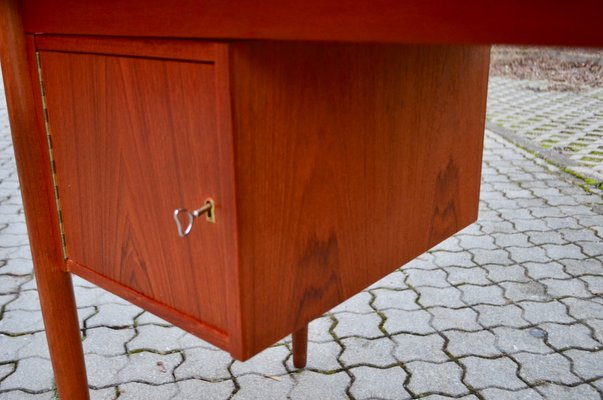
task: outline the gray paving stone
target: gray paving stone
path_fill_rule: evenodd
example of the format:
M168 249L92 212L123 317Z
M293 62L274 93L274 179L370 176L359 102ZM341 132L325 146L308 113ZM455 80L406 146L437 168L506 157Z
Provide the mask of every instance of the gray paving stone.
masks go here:
M575 242L581 249L584 254L590 257L598 257L602 261L601 256L603 256L603 243L599 242Z
M400 271L397 270L378 281L370 287L371 289L380 288L400 289L406 287L405 281L406 275Z
M428 310L433 316L432 324L435 329L442 331L450 329L455 329L469 331L481 330L482 328L477 322L477 313L473 310L469 308L459 309L453 309L441 307L435 307Z
M135 330L131 328L117 329L111 329L104 327L86 329L86 337L83 343L84 352L105 356L114 356L124 354L126 353L126 343L133 338L136 334Z
M587 289L592 295L597 296L603 296L603 276L582 276L580 279L586 283Z
M406 372L398 366L385 369L366 367L363 366L350 369L355 378L350 390L355 399L390 399L394 400L403 399L410 399L411 397L404 387L404 383L407 376ZM374 383L379 382L379 384Z
M596 242L601 240L596 234L595 232L588 229L581 228L579 229L564 229L558 230L558 234L559 232L567 242L586 241Z
M523 317L530 322L536 324L547 322L570 323L576 321L568 313L564 304L558 301L542 302L535 302L525 301L517 304L524 309L524 313Z
M182 357L179 353L162 355L148 352L141 352L129 355L128 363L118 372L118 378L120 382L124 382L135 381L143 383L156 384L163 384L171 382L173 378L172 374L174 370L182 361Z
M526 270L528 276L533 279L538 281L545 278L562 279L571 278L563 269L563 265L557 262L549 262L547 263L524 263L523 266Z
M450 267L446 269L447 277L447 281L452 285L470 284L479 285L487 285L492 282L487 278L487 271L480 267L467 268L455 267Z
M119 400L159 399L173 399L179 392L178 386L174 383L159 385L153 385L135 382L119 385L120 397L119 395Z
M544 343L544 338L536 337L532 335L532 328L527 328L519 329L515 328L500 327L492 329L496 337L496 346L502 351L508 354L514 354L520 352L524 352L544 354L548 354L554 351Z
M476 249L472 251L473 259L478 265L482 266L487 264L504 265L510 265L514 264L513 260L510 257L510 253L506 250L500 249L492 250L488 250Z
M290 394L290 399L295 400L320 399L329 400L338 400L347 398L346 390L351 382L351 378L344 372L340 372L335 374L326 375L310 371L303 371L295 376L297 382Z
M462 382L461 378L462 374L461 368L456 364L452 362L437 364L420 361L415 361L407 364L407 368L410 370L411 376L408 388L413 392L418 395L433 393L447 394L453 396L459 396L468 394L469 390Z
M240 387L239 391L231 398L234 400L250 400L273 399L286 399L289 392L293 389L294 381L288 376L268 377L257 375L245 375L236 379Z
M290 353L289 349L285 346L275 346L264 350L245 362L235 361L231 367L232 373L236 376L238 376L249 373L258 373L266 375L280 375L288 373L284 366L284 364Z
M517 247L532 247L532 244L528 240L528 236L524 233L516 232L518 233L495 233L490 235L493 239L495 244L500 247L504 248L512 246Z
M546 399L553 400L600 400L601 396L595 389L588 385L584 384L573 387L564 386L555 384L546 384L538 387L538 390L543 394Z
M195 348L186 350L184 362L175 368L174 375L179 380L194 378L199 379L213 380L228 379L230 375L228 368L232 362L231 358L226 352L219 350L211 350L204 348ZM278 364L272 367L278 369ZM278 371L280 374L283 370L279 369ZM280 363L277 360L275 364Z
M450 254L457 254L446 251L431 251L426 253L425 253L414 259L409 262L403 266L402 271L406 280L406 271L415 269L426 270L436 269L440 267L435 263L436 255L452 253Z
M421 307L415 302L418 298L417 294L413 291L409 289L405 290L375 289L371 292L375 295L375 299L372 305L378 310L384 310L394 308L404 310L417 310Z
M462 294L461 299L468 305L486 304L497 305L503 305L509 302L504 297L503 291L499 286L493 285L486 286L468 285L461 285L457 288L461 290Z
M582 322L588 326L591 327L594 333L594 335L595 339L599 341L602 345L603 343L603 319L588 319Z
M376 313L370 314L357 314L345 312L336 313L335 317L338 322L334 329L335 334L340 338L351 336L359 336L367 338L376 338L384 336L384 334L379 328L382 321L380 317Z
M19 389L32 392L36 392L51 391L53 384L53 375L50 361L46 359L36 357L18 360L16 371L4 379L1 383L2 390Z
M0 333L14 334L18 334L30 332L42 331L44 328L41 314L40 312L18 311L7 311L3 313L2 323L0 326Z
M135 318L143 311L139 308L132 305L110 304L104 304L99 306L98 307L98 313L94 315L87 320L86 325L89 328L103 326L117 328L135 326Z
M419 297L418 301L422 306L427 307L441 306L457 308L465 306L461 299L461 292L457 289L453 287L441 288L421 287L416 289L419 291Z
M554 298L569 297L587 298L593 295L587 290L586 285L583 281L577 278L573 278L571 279L562 280L554 279L543 279L539 281L546 287L548 295Z
M542 246L546 253L550 258L554 260L561 259L580 259L584 258L584 254L582 253L582 249L574 244L568 243L569 244L557 245L552 245L546 244Z
M32 273L33 265L31 260L27 259L10 258L10 259L5 260L6 264L0 267L0 274L24 275L28 275Z
M371 340L353 337L341 340L344 350L339 359L346 367L357 365L370 365L380 367L387 367L397 363L392 354L394 349L394 342L388 338L384 338Z
M506 390L495 388L491 388L480 391L485 400L540 400L544 398L536 391L534 389L528 388L516 391Z
M547 342L552 346L558 350L566 349L571 347L585 349L597 349L603 347L600 343L593 339L591 334L591 330L584 325L577 323L570 325L555 324L551 323L540 324L540 327L547 332Z
M433 263L439 267L445 268L454 266L459 267L468 267L468 268L476 266L476 265L472 258L472 254L467 251L459 252L438 251L431 253L433 256Z
M228 399L234 390L234 386L233 382L229 380L220 382L215 382L209 383L201 380L193 379L182 381L177 383L179 393L175 399L182 400L198 400L201 392L203 395L203 400L223 400Z
M108 388L95 390L94 389L90 390L90 400L113 400L117 399L118 394L117 393L117 389L112 387Z
M18 276L6 275L2 274L0 277L0 294L10 294L19 292L21 286L33 278L30 276Z
M343 349L335 340L330 342L322 343L316 343L310 342L308 345L308 355L306 368L318 371L333 371L341 369L342 367L338 361L339 357L343 351ZM291 371L295 371L296 369L293 365L293 358L291 355L287 362L287 366Z
M7 376L15 371L16 367L16 363L11 363L9 364L0 364L0 383Z
M37 394L33 394L29 393L19 390L14 390L2 393L1 392L2 400L55 400L54 394L50 391L43 393Z
M36 311L40 311L40 302L37 290L24 290L26 291L21 291L15 301L6 306L5 310L17 310Z
M415 287L427 286L431 287L446 288L450 286L446 279L446 274L443 270L439 269L425 270L412 269L406 271L408 279L405 281L409 284Z
M539 246L545 244L562 244L566 243L566 242L562 235L557 232L552 231L548 230L549 231L537 231L527 232L529 242L533 245Z
M598 275L603 274L603 263L597 260L593 259L571 260L567 259L559 260L559 262L565 267L565 271L570 274L575 276L579 276L587 274Z
M603 305L590 300L575 299L571 298L561 299L561 302L568 306L570 315L577 319L589 319L594 318L603 319Z
M447 349L450 354L456 357L460 357L470 355L490 357L496 356L501 354L500 350L496 347L495 343L496 337L491 332L487 331L469 332L455 331L451 330L444 333L448 340Z
M395 348L393 352L394 357L399 361L405 363L412 361L418 361L441 362L448 360L447 354L443 351L445 340L437 334L422 336L407 334L399 334L391 337L395 344Z
M93 354L85 354L85 358L89 385L95 388L101 388L116 385L122 382L118 376L119 371L127 365L129 361L127 357L123 355L112 357L106 357Z
M573 372L582 378L588 380L598 378L603 378L603 348L599 348L598 351L569 350L564 352L563 354L572 360L573 368Z
M545 355L541 354L519 353L513 356L520 363L520 376L531 384L540 384L544 382L567 384L574 384L580 382L580 378L573 374L570 369L570 363L566 358L559 354L554 353Z
M407 333L426 334L434 332L434 328L430 324L431 314L424 310L407 311L405 310L390 309L382 312L387 318L384 324L384 329L391 335L402 332Z
M507 282L531 282L527 277L525 269L522 266L518 265L503 266L499 265L483 265L484 269L487 271L487 275L489 280L496 283Z
M324 316L319 318L315 319L309 323L308 328L308 340L312 342L326 342L334 340L331 335L330 330L335 323L330 316Z
M46 337L45 332L40 332L29 335L24 335L27 339L23 346L18 349L18 358L22 359L30 357L40 357L48 359L50 358L47 341Z
M517 365L510 359L506 357L502 357L494 359L488 359L476 357L467 357L459 360L466 368L466 373L464 381L468 384L477 389L492 388L499 388L512 390L525 389L527 385L517 377Z
M144 313L138 315L136 318L136 322L138 326L147 325L172 326L171 325L170 323L151 313L147 311L142 312Z
M159 352L168 352L178 349L182 349L180 339L184 335L184 331L176 327L170 326L169 327L153 325L137 326L137 331L138 333L131 341L127 342L127 348L129 351L140 350L149 350Z

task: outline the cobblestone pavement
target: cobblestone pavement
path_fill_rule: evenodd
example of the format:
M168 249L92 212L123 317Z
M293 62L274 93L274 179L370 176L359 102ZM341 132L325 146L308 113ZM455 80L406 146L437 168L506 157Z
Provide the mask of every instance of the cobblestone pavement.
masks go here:
M500 77L490 77L487 117L494 130L496 125L507 129L520 138L526 139L535 145L532 149L552 161L585 178L590 185L603 187L603 88L595 88L578 92L561 91L552 91L548 89L551 83L547 81L520 80Z
M93 399L361 399L448 398L481 399L602 399L603 382L603 199L579 189L551 166L489 132L486 139L481 208L479 221L310 324L309 363L304 372L293 371L289 338L285 339L244 364L232 360L227 354L79 278L74 280ZM53 398L53 379L37 296L8 128L5 105L0 107L0 400Z

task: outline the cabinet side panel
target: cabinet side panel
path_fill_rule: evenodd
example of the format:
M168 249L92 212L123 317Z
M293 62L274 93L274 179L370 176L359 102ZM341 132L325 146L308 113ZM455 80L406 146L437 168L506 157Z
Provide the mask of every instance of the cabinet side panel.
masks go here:
M233 47L232 90L236 144L237 186L244 313L244 333L249 356L325 312L474 221L477 217L489 53L488 48L290 43L244 43Z

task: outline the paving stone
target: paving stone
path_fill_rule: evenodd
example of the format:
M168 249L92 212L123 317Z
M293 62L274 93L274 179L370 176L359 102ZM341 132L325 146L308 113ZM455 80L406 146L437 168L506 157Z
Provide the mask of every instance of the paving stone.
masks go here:
M410 399L411 397L404 387L404 383L407 376L406 372L398 366L385 369L381 369L361 366L350 370L355 378L350 390L355 399L390 399L394 400L403 399ZM374 383L379 382L379 384Z
M135 317L143 311L141 309L132 305L110 304L105 304L98 306L98 313L87 320L86 325L89 328L103 326L117 328L135 326Z
M53 385L53 375L50 360L36 357L19 360L15 372L4 379L1 386L2 390L19 389L32 392L41 392L51 390Z
M90 393L90 400L116 400L118 395L116 391L116 388L111 387L109 388L95 390L93 389L89 391Z
M0 333L17 334L40 331L44 330L41 313L40 312L18 311L7 311L3 313L0 328Z
M595 234L597 233L587 229L582 228L578 229L566 229L558 230L558 234L559 232L567 242L586 241L596 242L602 240Z
M495 244L499 247L505 248L510 246L519 247L532 247L532 244L528 240L528 235L519 232L517 233L495 233L489 236L493 238Z
M441 288L421 287L416 289L419 291L419 297L418 301L422 306L427 307L441 306L448 307L461 307L465 306L461 299L461 292L457 289L453 287Z
M421 307L416 302L418 295L413 291L409 289L405 290L376 289L371 291L375 295L375 299L372 305L378 310L384 310L394 308L404 310L417 310Z
M435 329L440 330L456 329L470 331L481 330L482 328L477 322L477 313L473 310L469 308L459 309L452 309L440 307L434 307L429 310L433 317L432 324Z
M603 319L603 305L590 300L575 299L571 298L561 299L561 302L568 306L570 315L577 319L585 319L596 318Z
M468 267L468 268L476 266L476 265L472 258L472 254L467 251L459 252L438 251L436 252L430 253L434 256L433 263L439 267L445 268L454 266L459 267Z
M338 323L335 327L334 331L337 336L341 338L351 336L361 336L367 338L376 338L384 336L384 333L379 329L382 319L376 313L370 314L358 314L343 312L335 314Z
M526 302L517 303L524 309L524 313L523 317L530 322L537 324L537 323L548 322L569 323L574 322L574 318L569 315L564 304L558 301L542 302L536 302L524 301Z
M603 243L599 242L576 242L577 245L581 247L582 253L583 253L590 257L599 257L603 256Z
M446 279L446 274L442 269L424 270L412 269L406 271L408 277L406 281L409 284L415 287L428 286L433 287L446 288L450 286Z
M485 400L540 400L544 398L536 391L534 389L528 388L515 391L499 389L497 388L488 388L480 391Z
M524 263L523 266L526 270L528 276L533 279L539 281L544 278L563 279L570 278L570 275L564 272L563 265L557 262L550 262L546 263Z
M210 380L227 379L231 376L227 369L232 362L232 358L226 352L219 350L211 350L204 348L194 348L186 350L184 362L175 368L174 374L175 378L180 380L192 378ZM277 360L274 366L270 365L267 367L278 368L278 373L282 373L283 370L278 367L279 360ZM271 356L273 353L269 353Z
M16 363L11 363L9 364L0 364L0 383L7 376L15 371L16 365Z
M83 343L84 352L105 356L113 356L125 354L126 350L126 343L136 335L136 331L132 328L116 329L112 329L104 327L86 329L86 337Z
M549 226L545 222L541 220L535 219L530 220L519 220L513 221L514 231L522 232L526 232L530 236L531 231L542 232L549 232L550 230Z
M4 275L0 275L0 294L8 294L17 293L20 291L20 287L24 284L33 278L30 276L20 276Z
M586 282L587 288L590 293L595 296L603 296L603 276L582 276L580 279L585 282Z
M503 305L509 302L504 297L502 289L495 285L484 286L470 285L461 285L457 288L461 290L462 294L461 299L468 305L485 304L498 305Z
M392 355L394 348L394 342L388 338L384 338L372 340L353 337L341 340L344 350L340 357L340 361L346 366L361 365L359 364L381 367L387 367L397 362Z
M565 271L570 274L575 276L579 276L587 274L598 275L603 274L603 264L599 261L594 259L590 259L574 260L563 259L558 261L565 267Z
M230 380L219 382L215 382L209 383L201 380L193 379L182 381L177 383L179 393L176 398L179 400L198 400L201 392L203 395L203 400L221 400L228 399L234 390L234 384Z
M570 325L555 324L551 323L541 324L540 327L547 332L547 341L550 345L559 350L566 349L571 347L585 349L593 349L603 348L601 344L592 338L591 330L584 325L577 323Z
M601 396L594 388L586 384L579 385L574 387L571 387L554 384L546 384L538 387L538 390L544 395L546 399L555 400L600 400Z
M410 381L408 387L411 391L418 395L433 393L447 394L453 396L459 396L468 394L468 388L461 382L462 370L458 365L452 362L437 364L420 361L414 361L406 365L411 374Z
M572 297L587 298L593 295L588 291L584 282L576 277L571 279L562 280L554 279L543 279L539 281L546 287L548 295L555 298L566 297Z
M461 234L457 236L461 249L461 250L468 249L468 250L475 249L481 249L492 250L497 248L494 242L494 238L490 236L482 235L477 236L473 235L465 235Z
M50 357L48 349L48 345L46 336L45 332L39 332L29 335L23 335L28 339L23 343L25 344L18 349L18 358L22 359L30 357L39 357L49 359Z
M118 378L120 382L136 381L141 383L158 384L170 383L173 379L172 373L177 366L182 362L182 357L179 353L162 355L148 352L142 352L129 355L128 363L118 372Z
M390 309L382 312L387 318L384 324L384 329L390 334L394 334L403 332L405 333L426 334L434 332L434 328L430 324L431 314L424 310L407 311L405 310Z
M435 263L436 255L446 254L450 253L453 254L457 254L446 251L432 251L425 253L414 259L409 262L403 266L402 271L406 280L406 271L415 269L426 270L436 269L440 267Z
M356 313L372 313L375 311L371 308L370 304L372 300L372 296L367 292L361 292L346 301L331 310L332 313L344 312L344 311Z
M443 351L445 340L437 334L422 336L407 334L394 335L391 339L395 342L395 347L393 354L396 359L404 363L412 361L417 361L442 362L448 359L447 355Z
M502 357L494 359L488 359L476 357L467 357L459 360L466 368L466 373L464 381L468 384L477 389L481 389L491 387L513 390L522 389L528 386L517 377L517 365L510 359L506 357Z
M571 372L569 362L566 358L559 354L554 353L545 355L539 354L519 353L513 356L520 363L520 368L519 375L531 384L539 384L543 382L547 382L565 384L573 384L577 383L581 380Z
M285 346L273 346L261 352L245 362L235 361L232 366L231 369L234 375L237 376L249 373L258 373L266 375L281 375L287 373L284 364L290 354L289 349Z
M406 275L400 271L397 270L378 281L370 287L371 289L380 288L400 289L406 287L405 281Z
M544 354L552 353L554 351L544 343L544 338L536 337L532 334L532 328L516 329L518 328L499 327L492 330L496 337L496 346L502 351L508 354L514 354L520 352L524 352Z
M487 278L487 272L480 267L466 268L454 267L450 267L446 268L447 276L447 281L452 285L470 284L479 285L487 285L492 282Z
M573 372L582 378L588 380L598 378L603 378L603 347L594 352L579 350L569 350L562 353L572 360L573 368Z
M32 274L33 266L32 261L28 259L11 258L6 260L5 259L6 264L0 267L0 274L24 275L28 275Z
M178 386L174 383L159 385L153 385L135 382L119 385L120 394L119 399L123 400L156 399L170 399L175 397L179 392Z
M510 265L514 264L510 257L510 253L506 250L501 249L493 250L488 250L476 249L472 251L474 262L481 266L488 264L503 265Z
M246 375L237 378L237 381L240 386L239 391L231 399L236 400L286 399L289 392L293 389L294 381L288 376L268 377L257 375Z
M185 334L182 330L176 327L170 326L169 327L153 325L146 325L137 327L138 334L126 344L129 351L140 350L149 350L159 352L169 352L178 349L182 349L180 339Z
M450 354L456 357L460 357L468 355L491 357L496 356L501 354L495 343L496 338L492 333L488 331L469 332L455 331L454 330L443 333L448 339L447 349Z
M346 390L350 383L351 379L345 372L341 372L334 374L326 375L310 371L303 371L295 376L297 383L292 390L289 397L293 400L319 399L330 400L338 400L348 398Z
M594 337L602 344L603 344L603 319L588 319L582 322L588 326L591 327L594 333Z
M487 272L488 279L493 282L499 283L504 282L530 282L526 274L526 270L522 266L518 265L503 266L497 265L485 265L484 268Z
M310 322L308 326L308 340L315 342L327 342L333 340L333 338L331 335L330 330L335 323L330 316L322 316L324 317L317 318Z
M138 315L136 318L136 322L138 326L147 325L172 326L171 325L170 323L151 313L147 311L142 312L144 313Z
M55 397L52 391L44 392L46 393L34 394L29 393L19 390L10 391L1 393L2 397L2 400L55 400Z
M333 371L341 369L342 367L338 361L339 357L343 351L343 349L335 340L330 342L322 343L316 343L310 342L308 345L308 355L306 368L318 371ZM293 371L297 369L293 366L293 358L291 355L286 362L289 370Z

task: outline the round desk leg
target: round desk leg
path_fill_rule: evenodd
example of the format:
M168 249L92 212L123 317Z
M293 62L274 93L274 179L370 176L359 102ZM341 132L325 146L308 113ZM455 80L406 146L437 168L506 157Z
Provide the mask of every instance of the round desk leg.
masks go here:
M293 352L293 363L295 368L302 368L306 367L307 355L308 325L300 329L292 334Z

